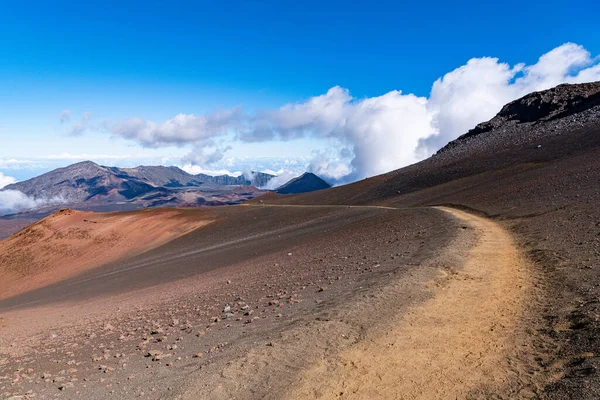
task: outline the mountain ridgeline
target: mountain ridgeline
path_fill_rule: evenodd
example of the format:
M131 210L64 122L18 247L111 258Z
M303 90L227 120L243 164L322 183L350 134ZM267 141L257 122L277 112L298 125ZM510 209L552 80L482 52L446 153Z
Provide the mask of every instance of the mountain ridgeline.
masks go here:
M133 168L123 168L102 166L90 161L85 161L54 170L34 178L6 186L3 190L17 190L34 199L51 199L53 205L47 207L46 213L65 206L75 208L102 211L134 209L152 207L186 207L237 204L263 194L266 190L261 189L275 176L266 173L254 172L238 176L223 175L213 176L202 174L193 175L175 166L141 166ZM282 186L277 192L287 194L302 193L331 187L330 185L312 173L306 173Z
M34 178L7 186L4 190L17 190L33 198L59 198L70 204L83 203L100 203L137 202L144 206L201 204L210 203L218 195L235 197L230 201L226 198L218 200L215 204L226 204L242 200L239 196L242 191L252 197L261 192L255 188L264 186L273 176L265 173L253 172L250 179L243 175L236 177L226 175L218 176L211 176L203 174L192 175L177 167L151 166L142 166L134 168L122 168L101 166L89 160L54 170Z

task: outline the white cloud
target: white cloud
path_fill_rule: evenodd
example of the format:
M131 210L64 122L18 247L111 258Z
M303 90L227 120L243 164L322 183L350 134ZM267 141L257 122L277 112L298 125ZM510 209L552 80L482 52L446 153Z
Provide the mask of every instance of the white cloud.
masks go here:
M0 189L4 188L4 187L13 183L15 183L18 181L14 178L9 176L4 175L1 171L0 174Z
M308 166L307 170L319 176L329 182L335 184L345 179L348 175L352 173L352 168L350 164L353 156L353 152L347 148L343 148L337 151L332 149L313 151L311 160Z
M310 167L316 172L337 182L346 182L390 171L422 159L481 122L491 119L505 104L530 92L548 89L558 84L600 80L600 63L584 47L567 42L541 56L534 65L519 64L512 66L492 57L474 58L434 82L429 97L421 97L395 90L376 97L366 98L354 98L347 89L336 86L323 95L312 97L305 101L250 115L237 108L201 116L179 115L162 123L133 119L106 127L112 134L136 141L146 147L180 146L193 145L194 149L185 161L197 164L208 164L222 161L228 148L218 143L234 134L238 142L256 142L285 141L308 137L330 140L332 148L343 149L333 153L328 150L316 154Z
M592 58L590 53L580 45L568 43L554 49L540 57L537 63L529 66L518 64L512 67L506 63L502 63L496 58L472 58L467 64L448 73L434 83L432 88L427 108L434 117L432 127L436 133L422 140L420 148L422 157L430 154L478 124L494 117L505 104L529 93L548 89L562 83L578 83L600 80L600 66L597 59Z
M0 216L12 214L35 209L42 207L62 203L66 201L63 198L57 197L51 199L45 198L32 198L17 190L0 190Z
M105 124L106 128L114 135L135 141L146 147L152 148L168 146L180 146L190 144L202 147L206 145L214 146L214 138L227 132L233 128L240 128L245 116L238 107L230 110L218 111L211 114L200 116L180 114L171 119L158 123L137 118L130 119L111 124Z
M181 165L178 167L190 174L196 175L201 173L207 175L214 176L225 175L229 175L235 177L241 176L244 173L241 171L237 171L233 172L229 170L225 169L216 169L218 170L210 169L206 169L198 165L194 165L190 163L190 164Z
M231 146L212 146L214 145L206 146L198 145L194 147L191 153L183 157L181 161L190 163L196 165L210 165L222 160L224 157L226 152L231 149Z

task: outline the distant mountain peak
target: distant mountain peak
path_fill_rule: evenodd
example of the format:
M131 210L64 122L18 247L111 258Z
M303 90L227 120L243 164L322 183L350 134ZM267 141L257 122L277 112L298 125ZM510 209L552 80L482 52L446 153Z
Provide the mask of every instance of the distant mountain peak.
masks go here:
M301 175L291 180L279 188L274 192L282 194L293 194L309 192L330 188L331 185L315 174L311 172L306 172Z
M102 166L92 161L88 160L84 161L83 161L72 164L64 168L84 167L88 167L103 168Z

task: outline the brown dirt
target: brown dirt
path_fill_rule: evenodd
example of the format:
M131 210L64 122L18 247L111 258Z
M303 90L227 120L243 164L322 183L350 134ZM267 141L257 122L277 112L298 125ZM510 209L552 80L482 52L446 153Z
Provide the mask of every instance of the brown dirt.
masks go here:
M27 227L0 243L0 300L62 280L107 263L139 254L161 245L213 221L210 212L199 211L192 213L181 210L158 209L123 213L99 213L70 210L62 210Z
M320 398L327 399L350 398L362 399L385 398L426 399L439 398L465 398L483 390L498 397L509 392L511 398L530 397L532 393L527 388L518 394L514 392L514 380L526 375L528 365L510 364L508 360L515 360L518 348L514 345L528 342L524 331L517 327L531 283L529 266L508 233L492 221L457 210L442 208L475 230L479 237L477 243L470 251L465 266L461 270L447 269L441 283L434 286L431 299L394 318L388 328L373 332L348 349L328 359L321 360L309 370L302 373L301 385L290 392L288 398Z
M470 243L469 232L436 209L395 210L387 208L307 207L230 207L219 209L220 220L206 229L200 229L129 261L92 270L98 277L70 286L59 286L56 293L72 294L62 303L44 301L43 305L0 310L3 326L0 330L0 395L23 395L31 389L38 399L52 398L58 394L63 398L178 398L196 392L196 398L275 398L285 392L302 368L308 368L325 355L359 338L370 328L385 323L391 310L395 313L430 297L425 282L436 279L439 266L430 266L428 261L458 235L461 243ZM93 291L105 281L120 291L98 297ZM128 270L148 258L166 260L155 269L151 266ZM146 276L156 276L155 285L138 290L131 289ZM243 362L266 349L271 356L256 364ZM146 357L147 351L161 351L169 357L161 361ZM106 272L118 267L126 273L106 276ZM234 316L228 319L222 311L228 303ZM181 276L188 269L196 275ZM158 327L165 333L151 334ZM67 383L71 386L64 390L58 388ZM203 263L217 268L206 270Z

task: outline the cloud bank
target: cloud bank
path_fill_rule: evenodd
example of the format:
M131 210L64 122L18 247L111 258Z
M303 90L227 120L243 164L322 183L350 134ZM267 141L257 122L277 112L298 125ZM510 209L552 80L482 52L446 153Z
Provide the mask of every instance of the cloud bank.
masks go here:
M0 189L4 188L4 187L13 183L16 183L17 181L16 179L10 176L5 176L1 171L0 174Z
M0 216L13 214L25 211L33 210L41 207L63 203L66 201L63 198L57 197L51 199L45 198L41 198L37 199L26 195L18 190L0 190Z
M492 57L474 58L435 81L427 98L396 90L375 97L354 98L348 89L336 86L321 95L310 98L305 101L250 114L238 108L198 116L181 114L161 123L135 118L104 126L112 135L135 141L145 147L192 146L193 150L184 161L198 165L207 165L221 161L230 147L223 144L226 140L240 143L255 142L286 141L304 137L325 138L331 141L332 147L315 153L310 169L335 183L343 183L387 172L421 160L479 123L490 119L507 103L533 91L545 90L561 83L574 83L600 80L600 65L598 57L594 57L581 45L566 43L541 56L534 65L517 64L512 66Z
M66 201L60 197L50 198L37 198L30 197L18 190L1 190L6 186L18 182L14 177L7 176L0 172L0 216L8 215L39 208L44 206L62 203Z

